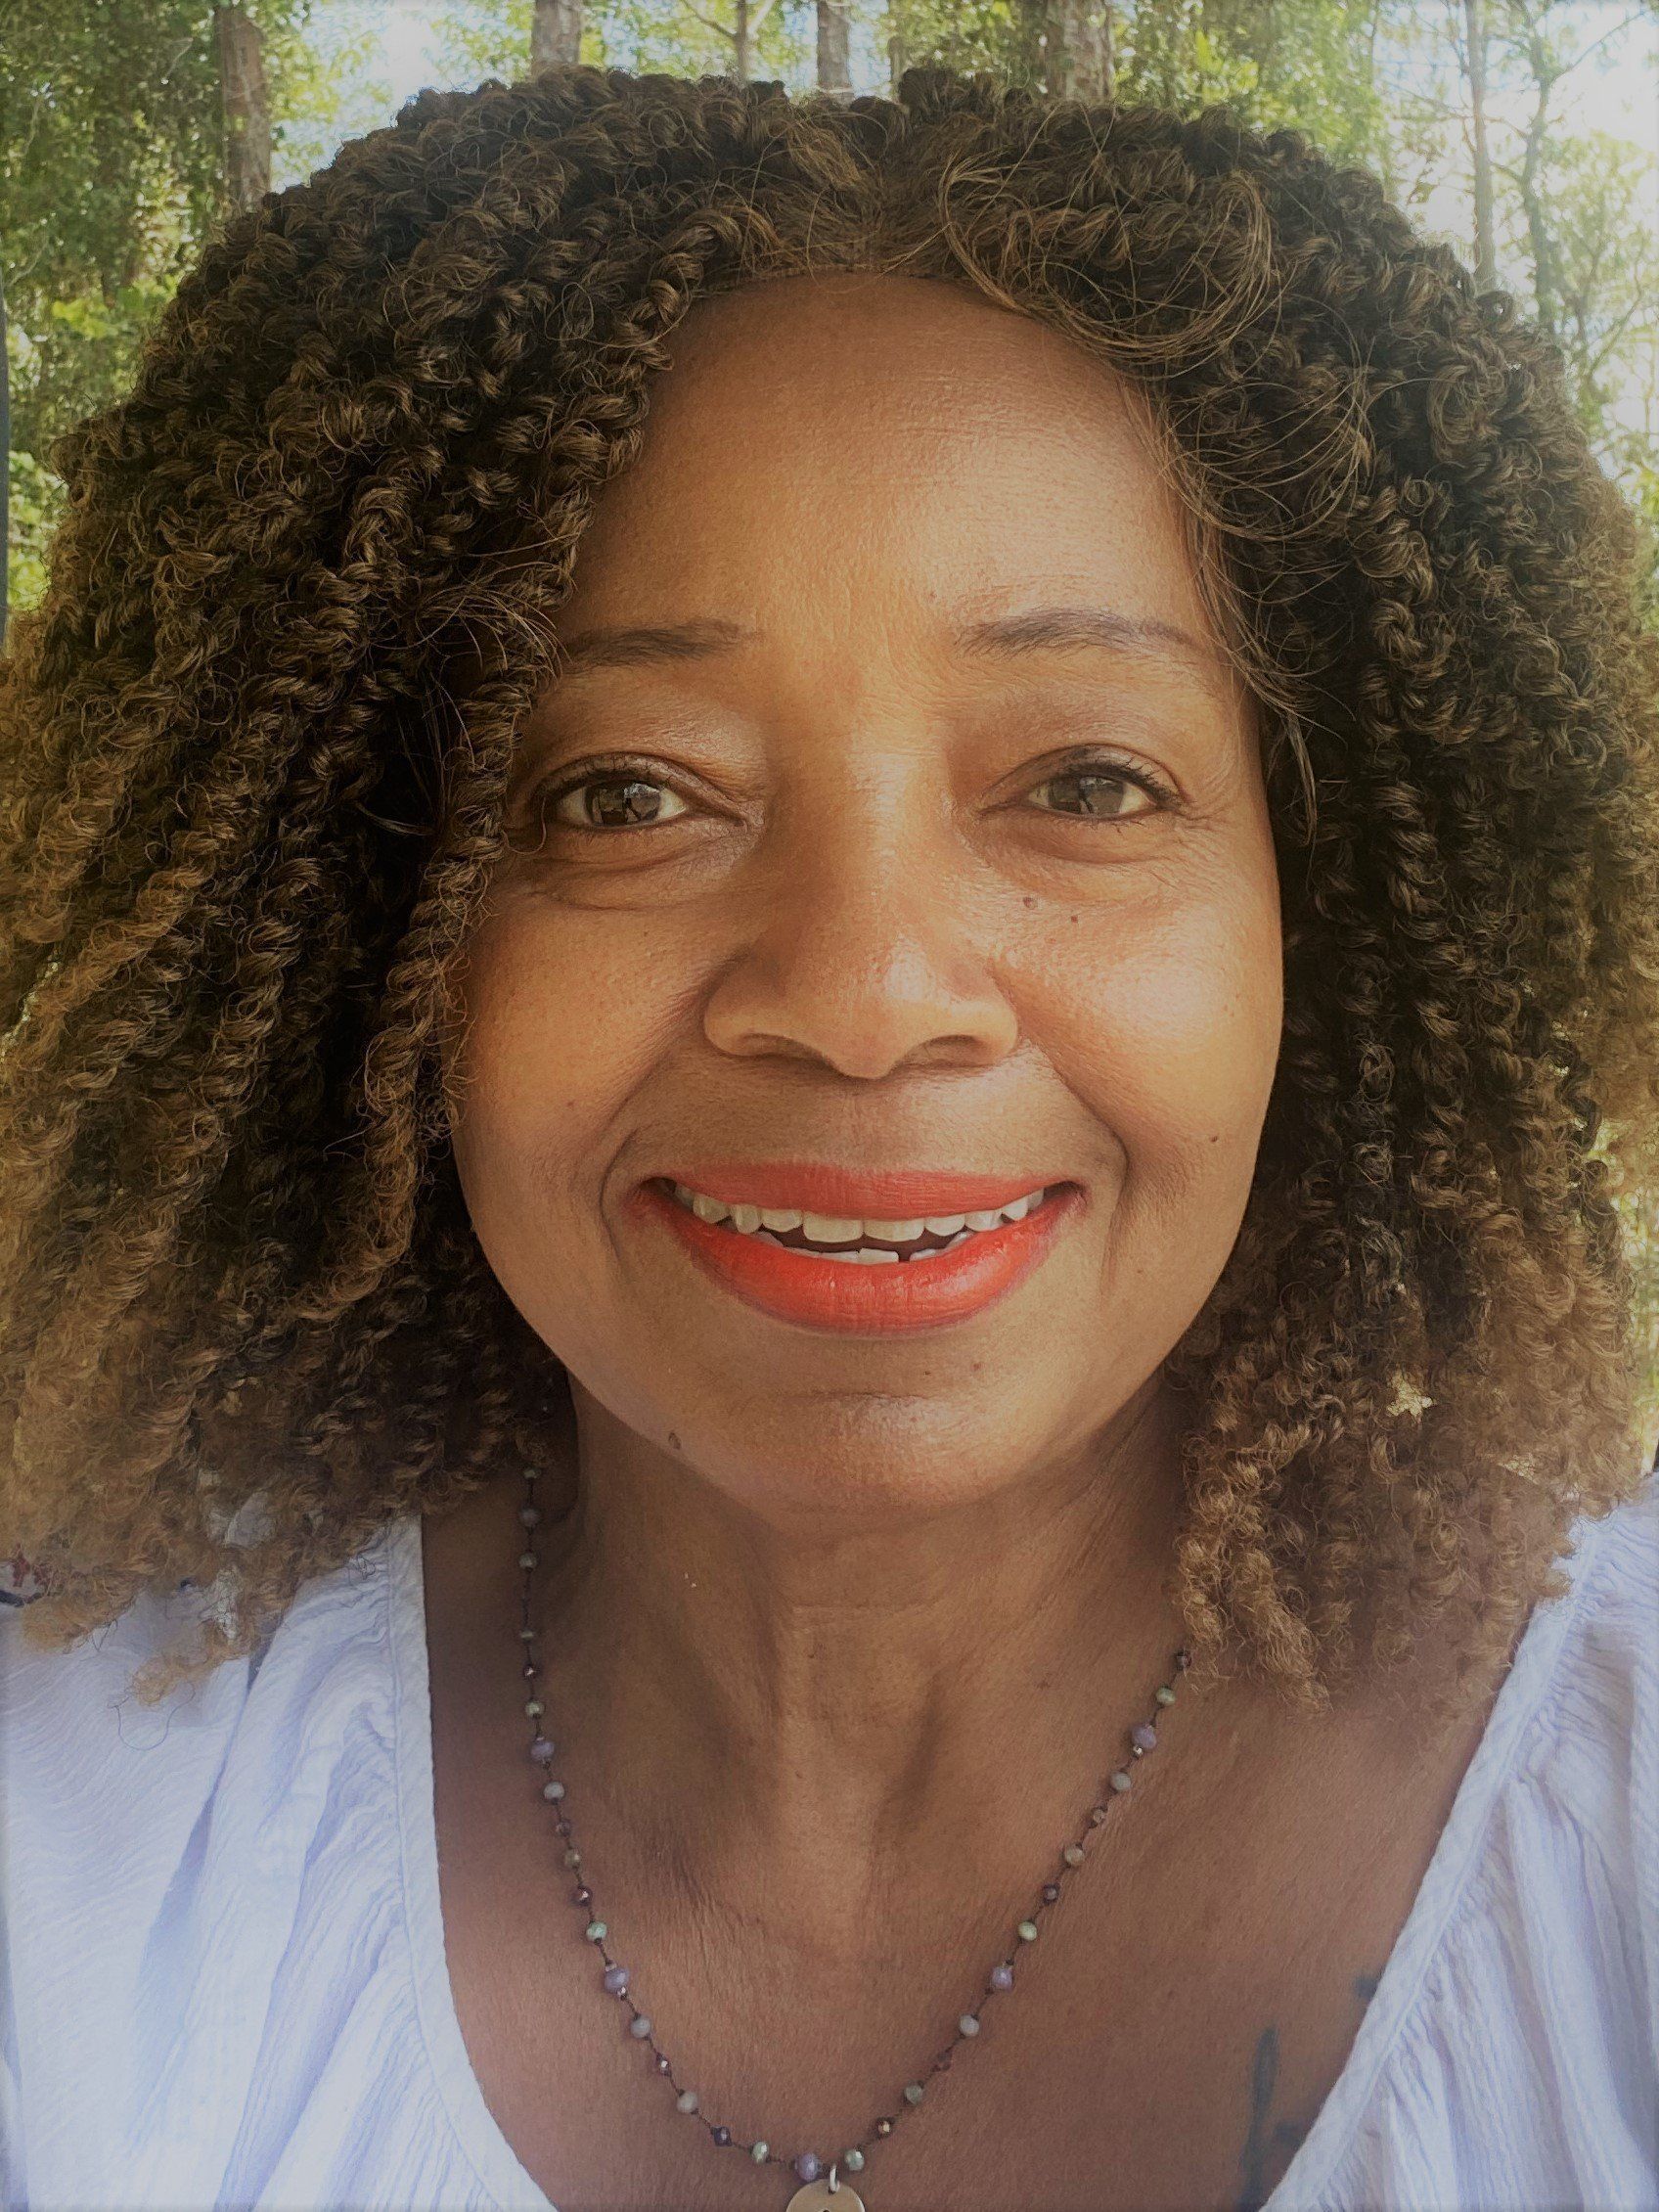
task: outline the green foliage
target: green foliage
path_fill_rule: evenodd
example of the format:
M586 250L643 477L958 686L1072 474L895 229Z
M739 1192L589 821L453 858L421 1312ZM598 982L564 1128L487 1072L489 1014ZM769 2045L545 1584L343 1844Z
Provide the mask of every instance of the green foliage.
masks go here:
M9 567L11 606L33 604L43 595L46 585L45 550L65 505L65 488L60 478L36 460L28 451L13 448L9 458L11 558Z
M737 12L731 0L590 0L584 11L580 57L583 64L690 76L733 72ZM451 0L428 45L434 81L470 85L492 75L510 83L527 74L530 65L530 7L527 0ZM802 23L792 23L779 0L774 0L753 40L752 74L799 83L811 72L814 46ZM763 1L751 0L751 20Z
M7 0L0 80L0 235L5 241L8 298L15 312L34 300L130 281L155 262L183 221L198 233L217 205L220 159L210 9L201 0L112 0L96 7L65 8L59 0Z
M1383 111L1374 76L1377 7L1355 7L1346 0L1301 0L1289 8L1277 0L1158 0L1158 4L1123 8L1121 83L1124 93L1188 112L1226 101L1256 128L1297 127L1341 159L1375 159L1383 139Z
M738 13L731 0L602 0L591 8L595 27L617 67L698 76L733 72L735 49L730 33ZM752 76L798 82L811 70L814 50L801 25L792 23L781 0L772 0L753 43ZM751 23L766 0L751 0L749 13Z
M511 83L528 73L530 42L529 7L480 4L480 0L461 0L446 9L427 42L431 82L452 85L477 83L492 76ZM589 61L589 29L584 25L582 61Z
M259 18L265 28L265 70L272 93L273 190L304 179L326 164L342 142L381 127L391 118L393 87L383 68L380 39L385 14L384 0L326 0L326 5L276 23Z
M901 43L904 65L932 63L964 71L995 73L1034 90L1044 87L1045 58L1042 39L1044 12L1038 0L897 0L890 12L892 25Z
M1592 440L1603 447L1616 436L1615 414L1633 355L1659 345L1659 239L1653 223L1659 203L1659 158L1602 131L1550 141L1538 191L1550 241L1550 290L1555 337L1566 356L1580 417Z
M1659 447L1651 436L1629 431L1615 444L1623 449L1609 466L1648 540L1649 556L1640 612L1647 626L1659 636Z
M52 508L50 447L56 435L131 384L144 338L182 271L226 213L218 59L211 0L101 0L75 8L55 0L0 0L0 250L8 327L12 512L11 607L26 605L43 583L36 532ZM282 68L303 51L301 33L312 0L249 0L249 10L267 37L267 70L280 96Z
M1192 113L1217 101L1233 105L1251 120L1260 88L1261 67L1250 50L1249 25L1221 22L1224 11L1203 0L1172 0L1170 5L1127 12L1120 34L1119 94Z
M1139 0L1090 1L1097 20L1109 12L1118 98L1149 101L1187 113L1225 101L1258 128L1292 123L1344 158L1366 158L1379 146L1383 126L1382 105L1373 85L1371 15L1339 0ZM902 38L905 61L991 71L1041 89L1047 81L1045 0L895 0L886 13Z

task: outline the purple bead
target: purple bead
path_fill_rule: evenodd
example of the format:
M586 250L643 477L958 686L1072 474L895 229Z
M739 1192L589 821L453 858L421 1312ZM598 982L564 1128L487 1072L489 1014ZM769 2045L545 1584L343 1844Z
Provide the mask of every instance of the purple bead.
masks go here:
M625 1965L613 1964L605 1969L603 1979L604 1988L610 1994L619 1994L627 1988L631 1972Z
M545 1765L551 1763L554 1756L556 1747L553 1740L539 1735L531 1742L529 1754L533 1762Z
M794 2161L794 2170L802 2182L809 2183L818 2179L822 2170L819 2155L809 2149L800 2154Z
M1042 1891L1042 1896L1045 1902L1052 1904L1057 1902L1060 1894L1057 1884L1051 1883L1045 1885Z
M1006 1964L1001 1964L993 1968L990 1977L991 1987L998 1990L1007 1990L1012 1987L1013 1975L1011 1966Z
M1135 1725L1131 1732L1131 1741L1143 1750L1149 1750L1156 1746L1157 1739L1155 1729L1148 1723L1142 1722Z
M716 2125L712 2131L712 2138L716 2144L722 2146L729 2145L732 2140L729 2128L723 2125Z

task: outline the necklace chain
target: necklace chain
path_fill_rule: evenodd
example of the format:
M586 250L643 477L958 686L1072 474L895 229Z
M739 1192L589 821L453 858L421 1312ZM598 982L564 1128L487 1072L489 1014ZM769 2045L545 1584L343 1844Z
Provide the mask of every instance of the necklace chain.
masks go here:
M1016 1923L1016 1948L990 1969L984 1996L959 2018L956 2034L931 2060L924 2072L905 2085L895 2112L878 2116L859 2141L842 2148L828 2167L828 2190L837 2191L839 2171L862 2172L872 2145L890 2137L899 2121L922 2102L929 2078L950 2068L957 2046L979 2034L981 2009L991 1997L1012 1988L1018 1953L1039 1938L1043 1917L1059 1902L1066 1877L1085 1863L1087 1841L1106 1821L1111 1800L1131 1790L1134 1765L1157 1745L1156 1715L1176 1701L1173 1679L1156 1687L1152 1717L1135 1723L1128 1732L1128 1753L1089 1811L1085 1828L1062 1848L1059 1866L1044 1884L1029 1916ZM728 2126L712 2122L701 2112L698 2093L680 2084L672 2061L656 2041L653 2023L630 1994L631 1971L610 1955L607 1923L598 1916L581 1852L576 1848L564 1783L551 1776L542 1783L542 1797L559 1808L555 1828L564 1843L562 1865L577 1877L570 1900L588 1915L584 1933L603 1963L603 1987L618 1998L629 2016L627 2033L650 2051L655 2073L668 2081L680 2111L700 2121L716 2146L742 2149L755 2164L787 2165L802 2183L815 2183L827 2172L823 2158L810 2149L789 2158L775 2151L764 2137L742 2145ZM531 1577L540 1559L530 1533L518 1562L523 1574L519 1637L527 1651L521 1677L530 1687L523 1710L534 1726L528 1756L537 1768L550 1769L559 1746L541 1731L545 1708L534 1688L541 1673L530 1617ZM542 1517L534 1500L538 1468L525 1467L526 1501L517 1513L521 1526L532 1533ZM1170 1672L1174 1678L1187 1671L1191 1654L1185 1647L1174 1654Z

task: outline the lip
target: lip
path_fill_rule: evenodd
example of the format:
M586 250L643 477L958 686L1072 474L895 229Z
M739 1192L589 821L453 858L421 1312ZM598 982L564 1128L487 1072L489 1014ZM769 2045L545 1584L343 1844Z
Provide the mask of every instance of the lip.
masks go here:
M1021 1175L964 1174L925 1170L858 1171L810 1162L715 1160L693 1161L660 1171L663 1180L678 1182L728 1204L748 1203L770 1208L795 1208L837 1219L897 1220L997 1208L1030 1193L1061 1183L1062 1178L1037 1170Z
M1024 1220L973 1235L966 1242L932 1259L871 1266L829 1259L776 1245L696 1217L654 1179L638 1186L633 1202L643 1217L660 1223L704 1273L745 1302L781 1320L821 1331L880 1335L933 1329L973 1316L1005 1296L1040 1263L1062 1226L1085 1202L1077 1184L1060 1185ZM1008 1195L985 1204L1006 1203L1037 1186L1027 1183L1015 1190L999 1183ZM726 1192L698 1181L695 1187L724 1199ZM916 1206L906 1214L882 1212L874 1218L916 1218ZM929 1201L925 1211L969 1210ZM791 1189L825 1189L795 1177ZM897 1179L913 1192L921 1178ZM763 1203L734 1195L728 1203ZM948 1179L959 1190L972 1178Z

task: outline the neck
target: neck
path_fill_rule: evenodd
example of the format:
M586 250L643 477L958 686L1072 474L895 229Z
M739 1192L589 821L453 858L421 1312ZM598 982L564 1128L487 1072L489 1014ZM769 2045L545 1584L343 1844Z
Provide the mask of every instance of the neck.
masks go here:
M611 1864L624 1835L630 1860L702 1902L742 1896L746 1920L775 1918L801 1944L842 1947L867 1926L873 1899L889 1886L941 1904L1019 1892L1049 1851L1076 1831L1183 1638L1165 1590L1180 1501L1177 1431L1165 1397L1146 1392L1106 1438L966 1506L853 1529L786 1529L761 1518L681 1462L666 1459L585 1396L577 1396L578 1507L556 1536L544 1534L533 1601L550 1730L561 1743L559 1769L587 1809L581 1828Z

